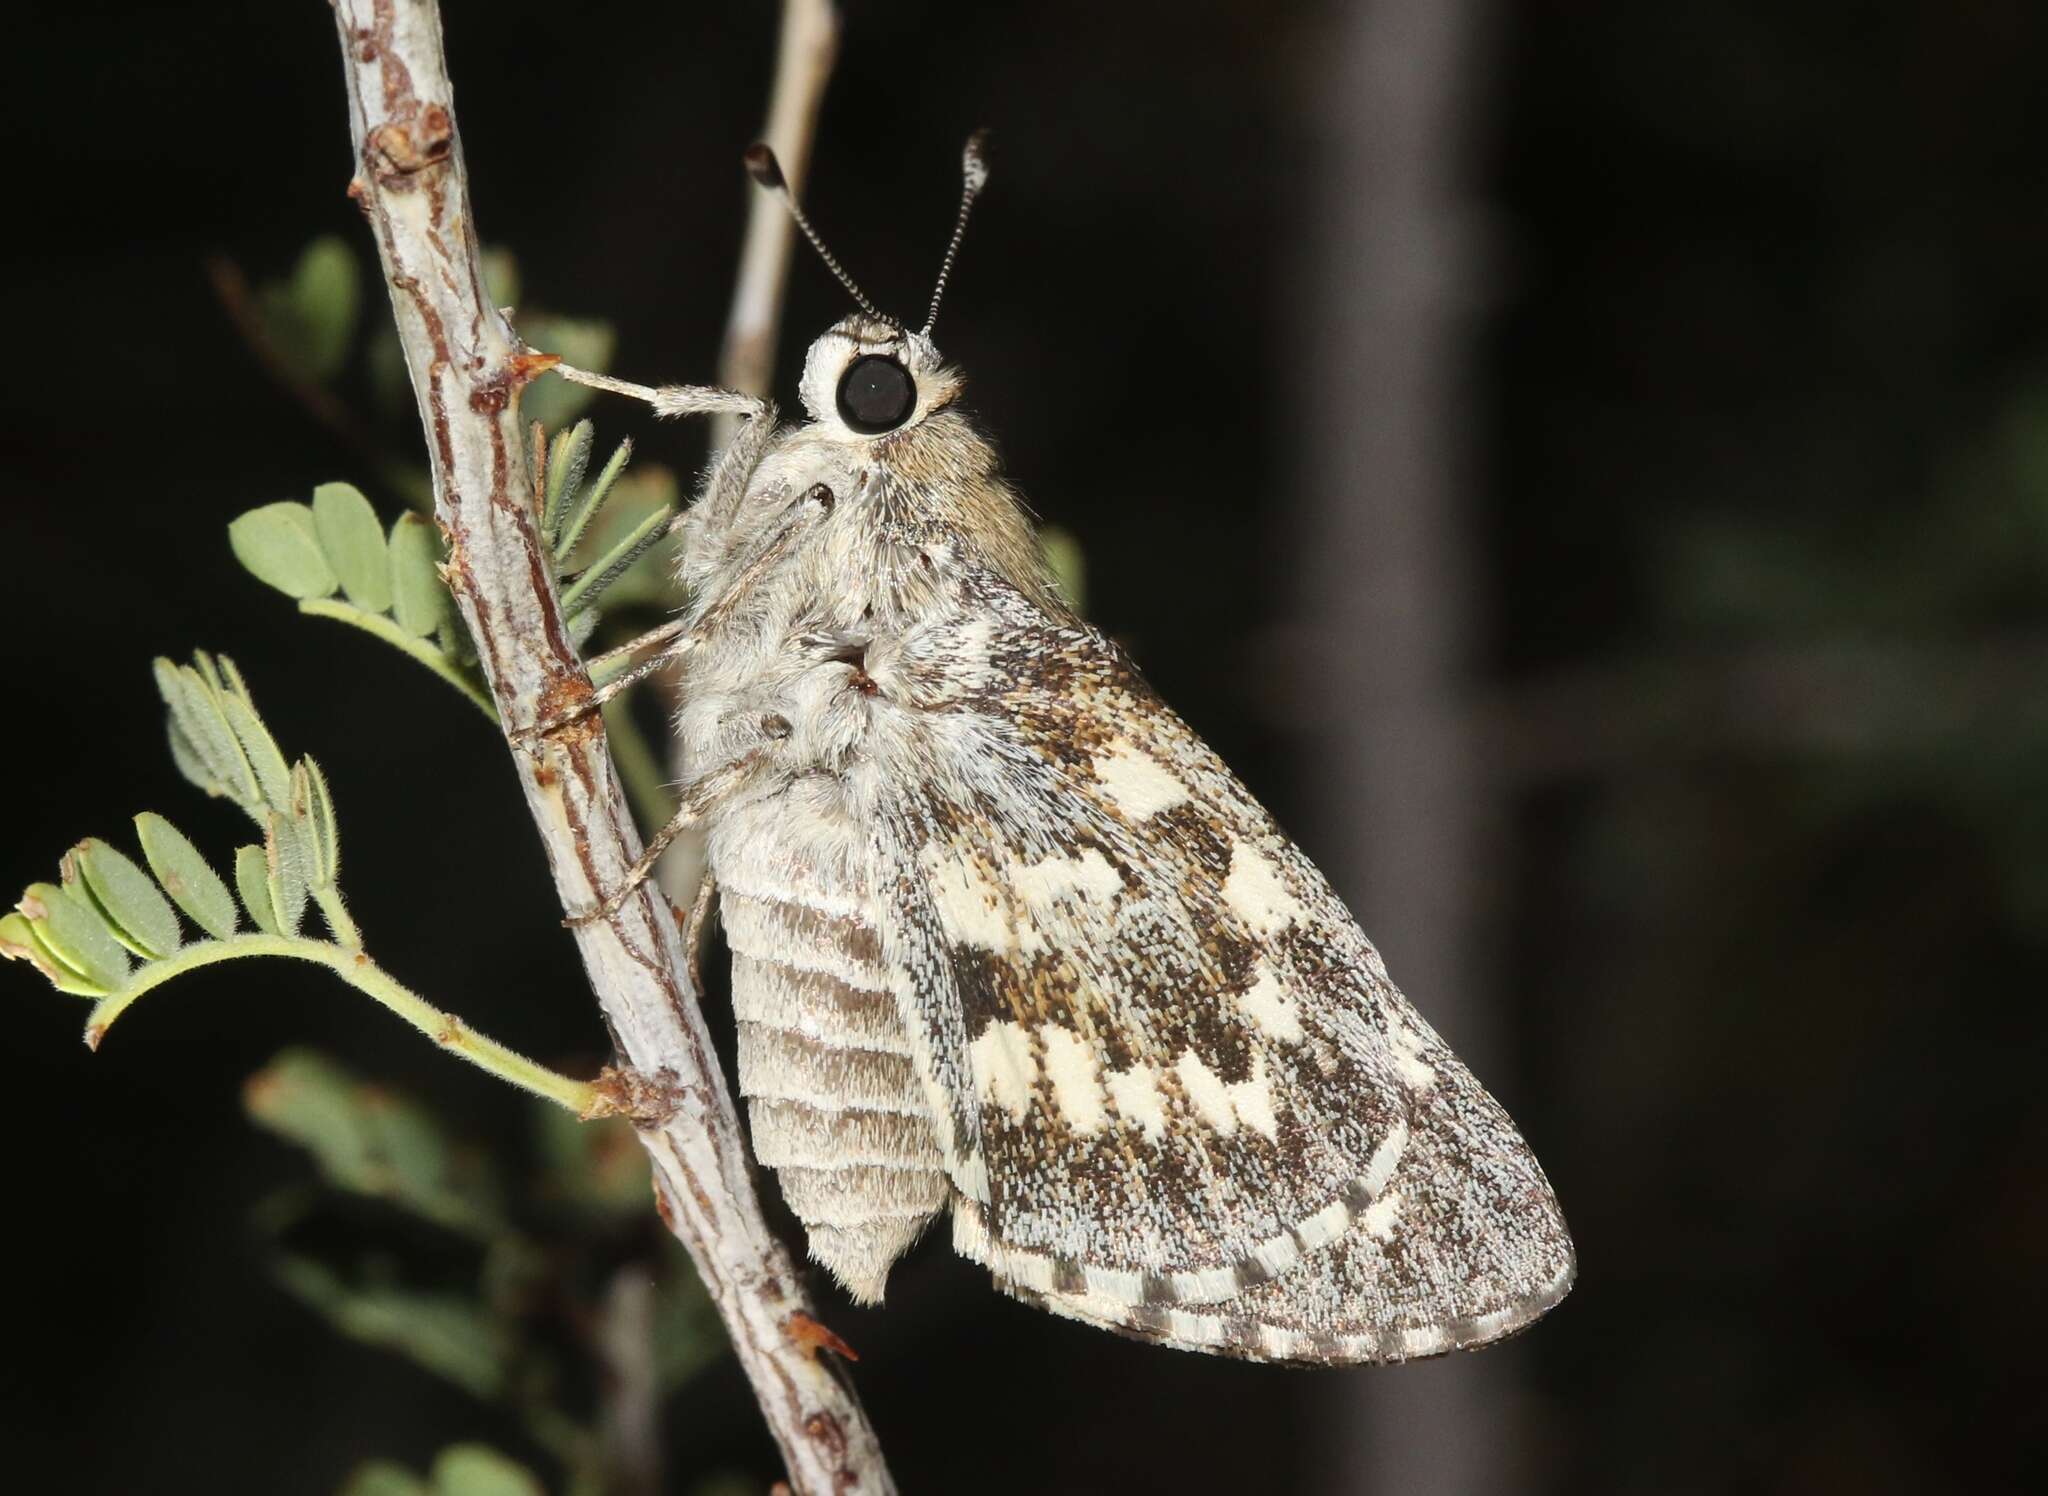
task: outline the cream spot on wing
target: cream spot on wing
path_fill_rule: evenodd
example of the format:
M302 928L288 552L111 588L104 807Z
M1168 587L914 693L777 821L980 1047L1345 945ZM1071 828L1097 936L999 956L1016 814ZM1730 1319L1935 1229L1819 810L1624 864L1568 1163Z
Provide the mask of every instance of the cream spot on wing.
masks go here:
M955 942L995 953L1018 951L1030 956L1046 949L1045 943L1031 924L1014 920L1006 899L974 860L934 849L925 855L934 907L944 932Z
M1026 1029L1012 1021L990 1023L969 1047L977 1093L981 1100L1001 1108L1015 1122L1021 1122L1028 1110L1038 1068Z
M1184 1050L1175 1068L1189 1102L1199 1116L1218 1132L1226 1136L1234 1132L1237 1124L1237 1114L1232 1104L1229 1087L1191 1050Z
M1121 877L1099 850L1090 847L1076 857L1054 855L1035 863L1014 863L1010 871L1011 884L1034 915L1050 914L1059 900L1078 898L1094 902L1104 902L1124 888Z
M1304 1036L1296 1002L1286 991L1278 975L1264 961L1255 964L1255 978L1245 992L1236 997L1237 1004L1261 1031L1276 1041L1297 1044Z
M1226 1087L1233 1112L1240 1121L1271 1141L1277 1141L1278 1123L1263 1054L1253 1054L1251 1074L1246 1080Z
M1221 892L1227 905L1254 933L1261 935L1275 935L1307 912L1287 886L1277 865L1257 848L1241 842L1234 847L1230 867Z
M1420 1058L1420 1051L1425 1043L1421 1036L1395 1019L1389 1019L1389 1041L1394 1054L1396 1067L1404 1080L1417 1091L1425 1091L1434 1086L1438 1077L1434 1068Z
M1294 1231L1304 1250L1313 1251L1340 1237L1350 1224L1351 1212L1341 1198L1333 1201L1297 1226Z
M1149 1066L1139 1062L1126 1071L1109 1073L1104 1080L1118 1115L1142 1128L1148 1141L1156 1143L1166 1130L1167 1120L1165 1105L1155 1073Z
M948 936L958 942L993 951L1005 949L1010 943L1009 923L1002 912L999 899L973 862L939 855L931 858L931 890L937 915Z
M1044 1050L1044 1065L1058 1113L1075 1131L1086 1134L1100 1130L1107 1121L1094 1048L1076 1032L1049 1023L1038 1030Z
M1187 787L1159 761L1124 739L1116 739L1092 764L1106 799L1133 819L1142 820L1183 803L1191 797Z
M1394 1230L1402 1203L1402 1196L1398 1190L1390 1190L1384 1193L1369 1206L1360 1219L1360 1223L1365 1232L1376 1240L1385 1241Z
M1374 1151L1362 1178L1367 1194L1378 1196L1385 1188L1405 1150L1409 1135L1406 1121L1402 1120L1395 1123L1381 1143Z

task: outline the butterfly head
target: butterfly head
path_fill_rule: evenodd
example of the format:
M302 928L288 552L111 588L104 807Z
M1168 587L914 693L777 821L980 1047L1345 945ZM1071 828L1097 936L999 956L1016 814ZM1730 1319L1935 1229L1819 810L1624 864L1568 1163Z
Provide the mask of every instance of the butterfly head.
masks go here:
M756 144L745 154L747 168L757 183L782 198L797 226L862 310L842 320L811 345L800 386L803 401L813 420L857 437L878 438L910 426L952 401L960 386L959 378L944 366L930 337L972 206L987 179L983 132L975 132L964 147L962 195L955 226L944 257L923 327L915 332L878 310L832 255L795 200L779 162L766 144Z
M878 438L912 426L953 401L962 385L959 376L944 364L932 339L883 319L857 313L842 320L814 342L807 355L800 385L801 398L811 419L840 433L863 438Z

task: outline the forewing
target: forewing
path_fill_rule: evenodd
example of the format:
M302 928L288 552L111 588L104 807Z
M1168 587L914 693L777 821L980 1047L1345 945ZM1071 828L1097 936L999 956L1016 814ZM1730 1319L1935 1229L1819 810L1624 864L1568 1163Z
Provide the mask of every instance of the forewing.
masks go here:
M1554 1220L1554 1201L1511 1125L1400 997L1371 946L1327 884L1211 750L1157 699L1117 648L1092 629L1049 617L995 574L965 562L942 565L938 601L888 655L870 660L900 712L888 778L874 786L885 945L957 1187L955 1243L1012 1289L1079 1317L1192 1346L1298 1359L1385 1359L1381 1339L1341 1339L1340 1299L1358 1300L1359 1249L1323 1250L1386 1219L1404 1161L1426 1159L1433 1180L1456 1109L1484 1105L1486 1133L1456 1146L1509 1151L1507 1196ZM1425 1243L1405 1258L1438 1322L1455 1316L1456 1278L1474 1279L1471 1263L1423 1261ZM1427 1218L1432 1180L1416 1179L1406 1196L1411 1219ZM1354 1303L1376 1337L1383 1312Z

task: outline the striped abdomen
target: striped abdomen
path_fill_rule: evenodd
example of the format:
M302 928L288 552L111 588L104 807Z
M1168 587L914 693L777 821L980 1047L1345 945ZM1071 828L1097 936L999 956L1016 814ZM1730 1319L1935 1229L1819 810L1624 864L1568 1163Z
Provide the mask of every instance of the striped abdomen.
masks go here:
M747 1099L758 1161L776 1171L786 1200L807 1228L811 1256L832 1271L857 1301L879 1301L889 1268L948 1199L948 1185L924 1098L879 958L879 939L863 898L842 887L828 893L783 876L760 877L759 847L737 868L721 867L721 914L732 953L740 1090Z

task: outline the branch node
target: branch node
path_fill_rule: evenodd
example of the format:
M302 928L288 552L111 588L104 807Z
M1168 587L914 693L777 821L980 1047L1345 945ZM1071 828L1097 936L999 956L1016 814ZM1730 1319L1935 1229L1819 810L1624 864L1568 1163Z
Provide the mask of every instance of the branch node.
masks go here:
M624 1066L605 1066L594 1083L594 1098L580 1116L586 1121L615 1116L624 1117L637 1128L657 1128L663 1126L684 1109L691 1099L691 1089L679 1082L673 1071L665 1069L652 1075Z
M799 1310L790 1314L784 1321L784 1331L790 1340L815 1359L819 1351L830 1351L850 1362L858 1362L859 1356L843 1338L811 1315Z
M408 123L393 121L374 127L368 134L366 145L371 165L381 184L389 188L408 186L404 179L446 163L452 153L454 138L452 117L444 106L429 103Z

